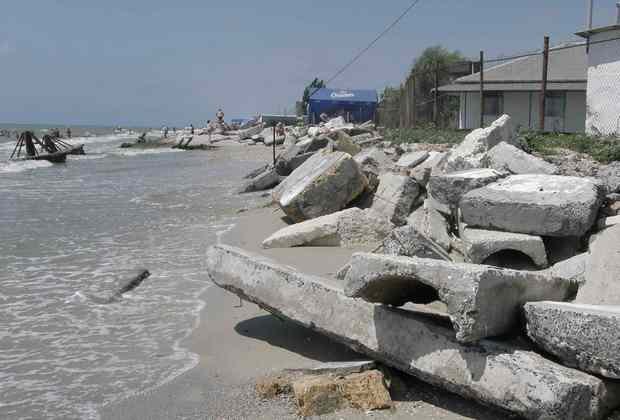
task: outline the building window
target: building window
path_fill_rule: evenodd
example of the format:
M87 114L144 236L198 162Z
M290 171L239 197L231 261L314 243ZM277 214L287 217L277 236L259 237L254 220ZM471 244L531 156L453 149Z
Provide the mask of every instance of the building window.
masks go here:
M489 116L500 116L503 112L503 94L500 92L489 92L484 94L484 115Z
M564 114L565 104L566 97L565 92L547 92L546 97L545 113L545 117L563 118Z

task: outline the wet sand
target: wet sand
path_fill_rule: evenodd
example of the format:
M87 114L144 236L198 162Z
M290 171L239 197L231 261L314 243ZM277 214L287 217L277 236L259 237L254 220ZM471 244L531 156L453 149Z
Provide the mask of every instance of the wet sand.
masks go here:
M364 358L345 347L294 323L280 320L250 303L240 302L239 298L213 285L203 295L206 304L201 314L200 325L183 344L201 357L197 366L174 380L152 391L136 395L106 407L101 411L102 419L280 419L297 418L294 402L288 397L265 401L258 398L253 389L257 377L287 368L309 367L321 362L354 360ZM222 242L265 255L306 272L332 278L354 251L337 248L301 248L266 250L260 249L260 242L281 227L286 225L281 211L271 206L246 212L237 225L221 238ZM506 418L505 414L497 412L410 378L408 391L397 396L395 409L385 412L366 413L350 410L320 417L327 419L357 419L367 417L375 419L491 419Z

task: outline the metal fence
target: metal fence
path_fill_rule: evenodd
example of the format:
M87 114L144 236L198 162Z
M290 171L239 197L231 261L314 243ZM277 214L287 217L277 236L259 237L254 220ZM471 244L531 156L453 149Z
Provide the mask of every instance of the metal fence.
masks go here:
M593 42L569 42L551 48L549 37L544 37L542 49L517 55L487 59L482 50L478 60L463 61L442 66L436 65L431 70L412 72L401 85L382 98L378 107L377 120L379 125L389 128L412 128L432 124L438 128L471 129L484 126L494 119L497 112L504 112L502 91L519 92L526 98L523 105L528 110L518 110L528 114L526 125L531 129L543 131L570 131L566 125L566 121L570 122L571 116L567 114L567 93L582 92L585 107L585 85L587 77L586 73L577 75L583 68L574 65L582 52L577 50L571 52L578 57L568 57L567 50L582 48L584 56L580 59L587 61L586 52ZM541 58L525 64L524 72L529 72L527 80L520 75L520 80L512 81L485 76L485 72L499 65L515 60L536 56ZM452 82L467 75L467 83ZM464 106L474 110L464 116ZM441 86L457 86L456 90L451 91ZM620 39L613 38L601 42L612 42ZM550 80L550 73L555 77Z

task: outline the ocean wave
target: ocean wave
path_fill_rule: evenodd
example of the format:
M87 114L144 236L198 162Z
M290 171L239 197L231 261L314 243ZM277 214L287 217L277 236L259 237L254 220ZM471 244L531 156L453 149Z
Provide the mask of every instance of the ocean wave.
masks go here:
M183 150L168 148L153 148L155 149L133 150L118 150L111 153L116 155L127 156L135 156L149 154L175 153L184 152Z
M45 160L27 160L23 161L12 161L0 162L0 173L15 173L33 169L49 167L53 165L53 164Z
M107 157L107 154L103 153L99 153L95 154L77 155L68 155L69 159L74 160L92 160L101 159Z

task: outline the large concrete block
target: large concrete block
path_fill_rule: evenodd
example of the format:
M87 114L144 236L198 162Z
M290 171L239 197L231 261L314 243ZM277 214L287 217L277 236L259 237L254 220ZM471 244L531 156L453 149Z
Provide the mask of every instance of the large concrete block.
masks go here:
M279 317L285 318L327 335L357 351L454 393L514 412L528 419L552 419L575 420L601 419L612 409L620 404L617 385L550 361L520 344L484 340L475 346L465 346L457 342L452 331L429 319L404 310L370 304L360 299L350 299L320 278L303 274L266 258L227 246L215 246L207 251L207 268L210 277L217 285L255 303Z
M342 152L317 153L308 159L274 190L273 197L282 209L293 221L297 222L310 219L332 213L342 209L359 195L367 187L367 179L362 173L357 163L352 159L350 155Z
M582 253L570 258L556 263L544 271L555 277L561 277L579 284L585 283L585 275L587 262L589 258L589 253Z
M480 188L496 181L506 175L493 169L474 169L470 170L447 173L438 173L431 175L428 188L430 195L440 203L453 207L457 206L462 196L472 190Z
M565 280L531 272L496 268L491 266L446 262L441 260L362 253L355 253L349 263L351 267L346 276L345 295L352 297L361 298L369 302L401 306L408 302L419 303L429 303L438 299L446 304L458 340L462 342L474 342L480 339L509 333L518 323L521 306L526 302L544 300L564 300L572 295L577 286Z
M415 227L408 225L393 229L385 239L382 244L382 253L389 255L396 255L414 257L440 259L450 261L451 259L448 253L438 244L418 231Z
M502 171L508 171L514 174L556 174L558 171L558 167L538 157L531 155L516 147L505 142L501 142L490 150L484 159L487 167Z
M431 175L441 163L446 153L442 152L430 151L428 158L419 164L410 171L410 176L414 178L421 186L426 187Z
M420 192L418 184L411 178L407 176L390 173L385 173L379 176L379 184L374 196L371 209L376 212L387 216L395 225L404 225L411 211L413 204Z
M605 230L597 234L597 239L591 244L589 256L587 260L585 274L585 283L580 287L576 298L576 302L588 304L611 305L620 305L620 226L616 225Z
M429 207L425 201L425 204L414 211L407 219L407 223L416 229L420 233L429 238L442 247L445 251L449 252L451 247L451 238L448 232L449 227L447 221L443 215L430 206Z
M487 151L503 141L512 144L516 144L516 138L512 121L508 115L504 115L494 121L490 127L476 129L466 136L464 140L458 145L449 151L442 163L442 167L443 171L448 172L479 168L483 167L483 160Z
M351 208L286 227L274 233L261 244L265 248L283 248L299 246L330 246L353 247L380 243L390 232L395 227L386 217L380 217L374 212L357 208Z
M620 306L601 306L555 302L537 302L526 304L524 308L527 324L527 331L530 338L546 351L558 357L565 365L613 379L620 379L620 310Z
M472 263L478 264L482 263L494 254L504 251L517 251L522 253L529 257L535 265L541 268L547 267L548 263L546 251L543 239L539 236L507 232L483 230L466 227L462 230L461 237L465 245L466 252L469 259Z
M266 190L277 186L280 182L280 177L275 169L269 168L248 181L238 189L239 194L252 192Z
M396 166L403 168L413 168L417 166L426 160L429 156L429 152L425 151L416 151L414 152L406 153L400 157L396 164Z
M603 198L598 185L586 178L570 177L550 175L513 175L503 180L469 192L463 196L460 204L463 220L470 226L547 236L580 236L586 233L593 225Z

